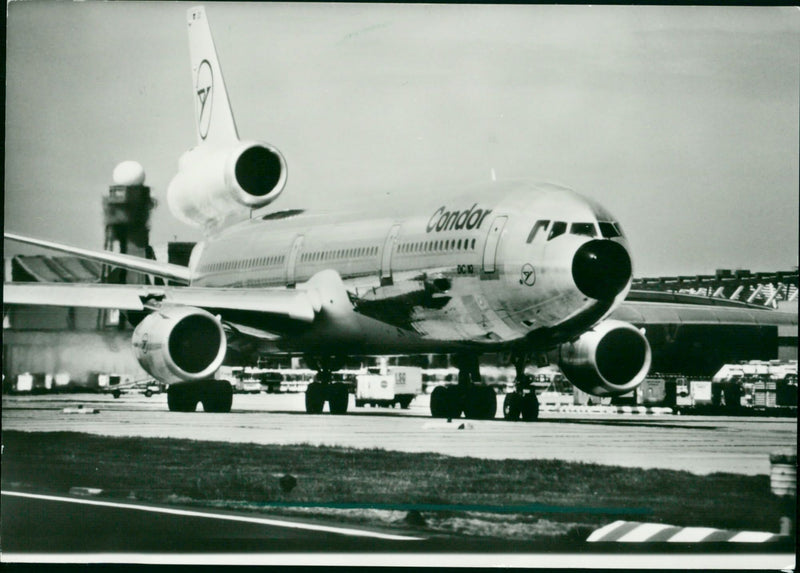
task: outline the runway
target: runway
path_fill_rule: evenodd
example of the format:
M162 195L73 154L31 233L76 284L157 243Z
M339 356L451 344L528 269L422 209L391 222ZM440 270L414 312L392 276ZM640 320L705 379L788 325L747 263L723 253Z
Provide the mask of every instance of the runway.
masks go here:
M436 453L453 456L499 459L551 459L633 467L684 470L703 475L716 472L769 475L769 454L774 451L796 451L797 431L795 418L711 417L664 415L574 414L543 412L539 421L534 423L458 419L450 423L429 417L428 396L418 396L408 410L353 407L351 396L350 412L343 416L305 414L303 394L235 395L231 414L175 413L167 411L165 394L146 397L132 393L115 400L110 395L79 394L71 395L3 396L2 424L5 430L36 431L71 431L113 436L169 437L202 440L272 444L304 444ZM95 414L84 414L78 409L100 411Z

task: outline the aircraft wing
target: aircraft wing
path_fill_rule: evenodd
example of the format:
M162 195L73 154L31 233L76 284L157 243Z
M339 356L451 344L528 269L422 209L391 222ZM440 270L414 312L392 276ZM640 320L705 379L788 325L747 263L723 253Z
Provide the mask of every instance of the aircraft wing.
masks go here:
M659 324L730 325L776 326L798 325L798 313L776 311L763 307L730 301L723 299L711 299L704 297L645 291L632 291L625 300L609 317L636 325Z
M191 279L191 272L189 268L182 266L109 251L98 251L76 247L50 241L28 237L11 233L4 233L5 239L41 247L74 255L78 257L126 269L156 276L170 280L188 284Z
M81 307L135 310L155 309L168 304L220 310L246 311L276 315L308 323L313 322L319 304L314 299L314 294L304 290L265 289L150 286L143 285L22 283L3 283L3 303L74 307Z

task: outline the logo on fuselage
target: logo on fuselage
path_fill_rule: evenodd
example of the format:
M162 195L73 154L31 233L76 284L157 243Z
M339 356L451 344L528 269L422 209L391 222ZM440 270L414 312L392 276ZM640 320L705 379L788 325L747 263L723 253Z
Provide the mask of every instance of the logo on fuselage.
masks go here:
M448 211L445 206L438 208L434 213L430 219L427 226L427 232L436 232L466 229L471 230L479 228L488 214L491 213L491 209L476 209L478 204L474 203L468 210L460 211Z
M208 134L210 124L213 99L213 73L210 64L207 60L203 60L200 64L198 69L196 81L196 88L198 111L198 131L201 139L205 140Z
M534 286L536 278L534 268L531 264L527 263L522 267L519 283L528 286Z

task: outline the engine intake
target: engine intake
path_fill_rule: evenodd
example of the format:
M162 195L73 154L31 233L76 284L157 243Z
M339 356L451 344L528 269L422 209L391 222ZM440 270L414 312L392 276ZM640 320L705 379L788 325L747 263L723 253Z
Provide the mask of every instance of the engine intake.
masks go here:
M282 193L287 179L287 168L285 159L277 149L264 143L252 142L241 142L231 147L216 147L204 144L184 153L179 162L179 171L169 184L167 198L171 212L178 218L191 225L203 227L213 227L232 217L246 217L250 210L268 205Z
M169 383L206 379L213 375L223 362L227 347L226 336L219 321L207 311L192 307L165 307L146 316L134 331L132 341L135 355L141 366L150 374L162 382Z
M652 358L650 346L644 335L632 325L620 321L606 320L585 333L576 341L562 344L557 349L559 367L572 384L590 394L598 396L611 396L623 394L635 388L643 381L649 370Z

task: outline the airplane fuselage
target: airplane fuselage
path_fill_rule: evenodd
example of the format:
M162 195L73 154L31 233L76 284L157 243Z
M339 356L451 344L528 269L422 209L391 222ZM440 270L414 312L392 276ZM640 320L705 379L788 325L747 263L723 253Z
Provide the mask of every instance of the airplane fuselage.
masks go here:
M583 292L576 282L574 262L582 245L612 242L622 247L627 256L627 244L613 218L601 207L570 190L556 186L524 183L493 184L468 196L436 201L419 209L419 214L401 218L362 218L357 215L319 215L291 212L256 217L212 235L197 246L190 262L194 286L259 288L294 287L326 268L339 272L362 323L359 341L341 341L368 353L391 347L396 351L447 351L461 345L501 348L526 339L543 346L570 339L603 319L625 297L630 285L629 267L623 283L606 296ZM288 349L293 338L306 349L314 336L306 332L282 337ZM263 329L275 332L275 325L264 324ZM325 331L319 330L320 344Z

